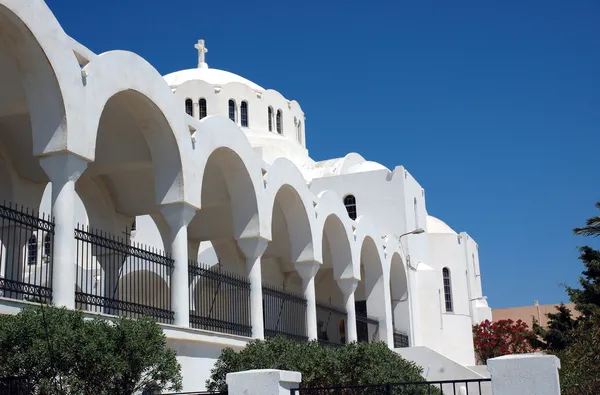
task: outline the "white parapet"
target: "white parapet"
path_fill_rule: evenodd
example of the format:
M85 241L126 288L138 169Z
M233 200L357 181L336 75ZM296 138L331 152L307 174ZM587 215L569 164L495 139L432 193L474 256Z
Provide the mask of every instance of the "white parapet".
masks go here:
M297 372L269 369L262 369L258 370L252 370L227 374L226 379L229 395L290 395L290 389L298 387L301 380L301 373Z
M501 357L489 359L487 365L491 375L492 381L493 395L560 395L560 387L558 369L560 369L560 360L555 356L540 354L523 354L519 355L509 355Z

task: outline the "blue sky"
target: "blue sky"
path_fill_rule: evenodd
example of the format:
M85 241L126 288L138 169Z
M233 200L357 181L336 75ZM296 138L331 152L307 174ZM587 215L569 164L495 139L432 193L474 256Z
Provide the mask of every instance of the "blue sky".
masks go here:
M357 152L390 168L402 164L425 186L428 212L444 220L457 231L466 230L479 242L484 291L492 308L530 304L536 299L545 304L568 300L559 283L575 284L582 269L575 246L587 243L600 248L600 243L571 235L571 229L597 213L592 204L600 199L598 148L600 144L600 2L594 0L566 1L391 1L387 0L355 1L191 1L105 0L93 2L46 0L68 34L98 53L114 49L132 50L150 61L162 74L197 66L197 53L193 46L200 37L207 41L209 66L232 71L299 102L307 115L306 128L308 148L313 159L320 160Z

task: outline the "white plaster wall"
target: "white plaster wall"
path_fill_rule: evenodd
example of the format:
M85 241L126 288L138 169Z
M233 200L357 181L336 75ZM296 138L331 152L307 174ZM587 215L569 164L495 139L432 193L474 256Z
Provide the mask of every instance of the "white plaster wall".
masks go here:
M440 294L444 345L444 355L464 365L475 365L471 325L471 304L469 298L469 287L468 283L469 273L465 260L464 247L460 238L455 234L435 234L427 233L430 251L430 263L435 272L438 273ZM446 266L450 271L453 311L448 313L445 307L442 271Z

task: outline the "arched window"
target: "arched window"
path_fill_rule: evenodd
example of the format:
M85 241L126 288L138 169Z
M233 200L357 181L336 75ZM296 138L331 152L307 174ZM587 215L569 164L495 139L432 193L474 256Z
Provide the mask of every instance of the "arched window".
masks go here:
M202 119L207 116L207 104L205 99L200 99L199 102L199 119Z
M229 108L229 119L233 121L234 122L236 122L236 108L235 101L231 99L230 98L228 106Z
M47 233L44 239L44 247L43 252L45 257L49 257L51 255L52 245L52 237L51 233Z
M347 195L344 199L344 204L348 213L349 217L353 220L356 220L357 216L356 201L356 199L354 195Z
M241 126L244 127L248 127L248 103L245 101L244 100L241 104L240 110L241 114Z
M29 238L27 246L27 264L30 265L35 265L37 262L37 250L38 252L37 238L34 234Z
M268 129L271 133L273 130L273 109L272 107L268 107Z
M450 270L446 267L444 268L443 269L443 280L444 290L445 304L446 312L453 312L452 289L451 285Z
M186 99L185 104L185 110L188 115L193 116L193 101L190 99Z
M283 133L282 116L282 112L279 108L279 110L277 110L276 119L276 125L277 131L280 135L281 134Z

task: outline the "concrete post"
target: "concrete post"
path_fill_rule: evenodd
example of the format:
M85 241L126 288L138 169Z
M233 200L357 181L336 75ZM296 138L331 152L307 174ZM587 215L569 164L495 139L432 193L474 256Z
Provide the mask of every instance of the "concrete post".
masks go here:
M316 293L314 283L315 278L320 266L319 262L309 261L307 262L299 262L295 263L295 268L302 280L303 294L307 302L306 318L307 332L309 340L317 340L318 337L316 302Z
M341 279L337 280L338 285L343 295L345 309L347 314L346 339L348 344L357 341L357 325L356 320L355 299L354 294L358 284L358 280L354 278L348 278L346 279Z
M171 283L170 287L172 308L175 316L174 325L185 327L189 327L189 290L188 267L188 249L187 226L197 212L194 207L182 203L168 205L162 206L160 209L169 227L169 234L170 246L166 247L170 249L171 256L174 261L174 268L171 277Z
M262 283L261 260L262 255L268 245L268 241L259 237L255 238L242 239L238 240L238 246L244 254L246 258L246 266L248 279L250 283L250 297L251 315L252 337L258 339L264 339L263 297L262 292Z
M519 355L509 355L501 357L489 359L487 365L492 381L492 390L494 395L560 395L560 389L558 369L560 368L560 360L555 356L539 354L521 354Z
M75 260L76 250L74 231L76 224L74 207L76 198L75 183L87 167L87 162L69 153L61 153L41 158L40 165L48 176L52 185L52 215L55 221L54 247L52 264L53 298L53 303L58 306L66 307L71 309L75 309L76 264Z
M301 381L301 373L290 371L267 369L254 370L232 373L227 373L226 379L229 395L290 395L290 390L294 388L298 388Z

